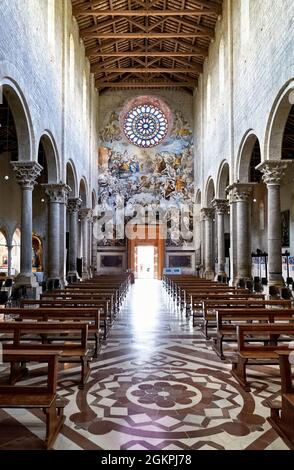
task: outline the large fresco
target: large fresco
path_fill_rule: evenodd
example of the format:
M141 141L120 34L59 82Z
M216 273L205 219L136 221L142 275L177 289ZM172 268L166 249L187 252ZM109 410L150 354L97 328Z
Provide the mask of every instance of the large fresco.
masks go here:
M190 125L183 115L181 110L171 110L172 117L170 130L166 139L159 145L153 148L140 148L130 143L124 135L121 115L123 106L122 108L111 112L105 119L100 132L99 163L99 204L102 210L111 208L116 209L118 204L124 204L126 222L133 217L136 204L151 209L155 212L160 211L161 217L167 224L167 246L191 246L193 229L192 207L194 196L193 163L193 145L192 130ZM188 236L178 236L174 233L177 229L173 227L174 213L182 206L190 206L190 211L183 217L182 222L185 226L186 232L191 231ZM115 245L122 245L125 240L111 240L104 239L99 243L104 246Z

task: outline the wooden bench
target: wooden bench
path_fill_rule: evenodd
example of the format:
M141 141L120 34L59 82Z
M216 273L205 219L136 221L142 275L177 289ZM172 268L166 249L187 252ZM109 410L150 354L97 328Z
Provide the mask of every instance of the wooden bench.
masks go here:
M0 408L5 409L40 409L45 413L46 419L46 432L45 445L48 450L52 447L65 421L64 410L65 402L57 399L57 383L58 359L62 351L56 350L45 351L33 350L29 351L25 350L4 350L3 359L3 363L26 362L32 362L48 364L47 373L47 384L40 386L30 386L26 385L16 386L0 385ZM45 372L42 368L42 376Z
M294 450L294 395L293 376L291 368L290 358L290 354L294 351L276 351L279 358L280 371L281 375L282 397L282 402L276 402L268 401L267 403L271 410L271 414L268 420L273 427L284 440L291 449Z
M23 299L21 302L21 308L29 307L69 309L79 309L80 313L84 310L90 308L94 308L98 310L100 314L100 320L102 324L104 329L104 333L103 337L106 339L109 331L109 327L112 323L112 319L109 312L108 307L108 303L103 301L96 300L80 299L70 299L66 300L62 299L56 299L52 299L42 300L27 300Z
M57 308L48 306L50 307L30 308L8 308L3 311L5 315L5 319L7 319L7 315L11 316L19 321L40 321L45 322L49 321L72 322L88 322L89 339L93 339L95 343L95 347L93 357L97 359L100 345L100 313L98 308ZM105 335L105 319L103 319L103 325L104 337Z
M247 325L237 326L238 350L237 354L232 360L232 374L235 378L246 391L250 391L250 386L247 380L246 367L249 364L254 365L278 363L279 357L277 351L284 350L289 350L289 344L285 344L285 341L292 341L294 333L294 324L277 325L275 324L266 324L262 325ZM283 336L283 344L279 345L280 336ZM260 343L256 343L258 339L260 339Z
M237 342L236 330L237 326L242 323L245 324L256 322L261 323L269 323L274 324L278 322L284 322L288 323L294 320L294 309L267 309L263 308L259 309L252 308L240 309L236 311L235 309L219 310L216 315L217 327L217 334L214 340L213 348L219 357L223 360L225 360L223 345L224 341L230 341Z
M0 328L1 340L4 345L6 350L12 349L31 350L29 349L40 350L49 350L59 348L63 349L59 359L60 362L73 363L81 363L81 379L79 384L79 388L84 388L90 373L89 363L91 360L87 343L88 333L88 324L77 323L45 322L31 322L27 323L21 322L4 322L0 324ZM14 384L26 371L25 366L15 363L11 370L10 384ZM69 340L67 334L75 334L74 342ZM56 340L59 344L54 344Z
M211 327L216 326L216 313L219 309L224 310L231 310L232 312L237 310L249 308L253 308L257 309L264 308L277 308L290 309L292 305L291 301L283 300L268 300L260 299L258 295L255 297L252 296L240 299L239 296L235 298L219 299L209 300L205 300L202 302L203 322L202 326L204 334L207 340L211 339L208 333L208 328Z

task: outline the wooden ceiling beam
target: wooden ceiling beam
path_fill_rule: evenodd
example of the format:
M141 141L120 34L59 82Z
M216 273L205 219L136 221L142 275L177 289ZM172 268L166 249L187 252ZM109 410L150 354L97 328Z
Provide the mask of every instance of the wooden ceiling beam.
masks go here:
M184 87L193 88L197 86L197 83L192 81L186 82L163 82L165 81L157 82L125 82L117 83L96 81L97 88L153 88L176 87Z
M222 12L222 8L220 4L211 4L207 4L207 9L195 9L191 10L187 9L183 10L160 10L154 9L146 10L142 9L132 10L123 10L119 9L113 10L86 10L80 7L73 8L73 12L74 16L90 16L103 17L108 16L117 17L119 16L124 18L128 17L132 17L139 16L144 17L177 16L190 16L219 16Z
M169 74L174 73L202 73L202 66L193 65L193 68L164 68L160 67L151 69L149 68L109 68L111 69L105 68L101 68L100 63L98 67L92 67L91 72L96 74L101 73L117 73L121 74L126 73L169 73Z
M206 32L198 31L200 32L182 33L163 33L159 32L147 33L135 32L137 33L103 33L99 34L95 33L83 33L81 30L81 35L83 38L100 39L100 40L107 39L115 39L119 40L128 39L132 40L133 39L160 39L158 40L167 39L175 39L180 38L178 39L191 38L203 38L212 37L210 32Z
M97 52L89 55L92 55L98 57L96 58L102 57L106 58L115 57L117 58L122 57L161 57L165 58L174 57L201 57L205 56L203 52L184 52L186 53L180 52L163 52L165 51L159 52L161 51L147 52L148 53L141 51L136 52L132 52L124 51L126 52L121 52L115 53L117 52L109 53Z

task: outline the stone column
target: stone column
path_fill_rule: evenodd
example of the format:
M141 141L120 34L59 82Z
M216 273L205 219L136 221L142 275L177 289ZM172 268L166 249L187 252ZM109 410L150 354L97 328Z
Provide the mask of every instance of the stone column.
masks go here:
M210 279L214 279L215 272L213 251L213 226L214 208L202 208L202 215L204 223L205 229L205 233L204 256L204 260L205 278Z
M82 201L78 198L69 198L67 208L68 206L69 218L69 270L68 275L73 276L78 276L77 269L77 261L78 239L78 222L79 210L81 206Z
M263 173L263 182L267 185L268 195L268 266L269 286L282 286L284 283L282 272L282 254L281 231L281 211L280 188L281 183L288 165L288 161L267 161L257 166L257 169Z
M83 279L88 279L89 277L89 266L88 245L88 232L89 218L91 215L92 210L88 208L84 208L80 210L79 215L81 222L82 245L82 256L83 260L82 265L82 275Z
M33 211L32 202L32 193L36 180L41 173L43 168L36 162L28 161L30 162L13 162L12 165L14 171L18 182L21 186L22 192L21 221L21 258L20 273L16 280L16 284L29 287L35 287L38 285L35 277L32 272L32 234L33 230L32 209Z
M215 209L217 222L217 250L218 266L218 270L217 275L226 276L225 267L226 262L225 253L225 240L224 233L225 235L224 218L229 209L229 205L228 200L215 199L213 202L213 205Z
M97 239L95 235L95 225L98 221L98 216L93 216L93 222L92 241L92 258L91 263L93 267L93 276L97 275Z
M67 191L67 186L64 184L47 184L49 185L44 185L45 191L48 197L49 206L48 217L48 251L47 274L48 280L60 280L60 268L61 264L64 259L64 249L61 245L60 233L61 229L60 205L65 203L65 195Z
M62 286L66 285L65 284L66 278L66 214L68 195L72 189L66 185L63 190L63 196L62 201L60 204L60 264L59 262L60 268L60 281Z
M92 246L93 226L93 212L91 209L90 214L88 220L88 259L89 275L91 279L93 277L92 266Z
M252 184L240 183L236 183L229 188L231 191L231 201L235 202L236 232L236 245L237 263L235 280L238 282L239 279L251 279L251 244L250 221L250 207L252 195Z
M11 245L7 245L8 255L8 273L7 271L8 277L11 277L12 273L12 252L13 246Z

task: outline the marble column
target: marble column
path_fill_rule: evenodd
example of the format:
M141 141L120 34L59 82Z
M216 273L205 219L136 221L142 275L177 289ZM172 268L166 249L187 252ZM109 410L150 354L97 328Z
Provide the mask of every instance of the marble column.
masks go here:
M91 209L90 214L88 220L88 257L89 275L91 279L93 277L92 260L92 246L93 226L93 212Z
M63 196L62 200L60 204L60 264L60 278L61 286L65 286L66 278L66 223L67 207L68 195L72 189L66 185L63 191Z
M7 245L8 255L8 265L7 263L8 270L7 275L8 273L8 277L11 277L12 273L12 253L13 245Z
M252 184L240 183L236 183L230 187L231 193L231 201L233 200L235 204L234 216L236 217L236 248L237 262L235 279L238 283L238 279L251 279L251 269L252 265L251 258L251 244L250 221L250 214L252 194Z
M204 274L206 279L214 279L215 272L213 246L213 226L214 208L202 208L202 217L204 222L205 232L204 255Z
M77 269L77 261L78 239L78 224L79 210L82 203L81 199L77 198L69 198L67 204L69 215L69 269L68 276L78 276Z
M17 277L16 281L16 285L20 285L30 287L36 287L38 284L35 277L32 272L32 244L33 222L33 217L32 194L34 186L38 177L44 168L36 162L29 161L25 162L19 162L13 162L12 165L17 180L21 187L22 191L21 218L21 254L20 273Z
M228 200L216 199L213 202L213 207L215 208L217 227L217 251L218 265L218 269L217 276L226 276L225 267L226 262L225 251L225 216L228 212L229 208L229 204Z
M257 169L263 173L263 182L267 185L268 195L268 278L269 276L268 282L270 286L280 286L284 285L284 281L282 273L282 253L281 230L281 209L280 186L288 165L288 161L267 161L257 166Z
M61 228L60 205L64 204L67 187L65 184L48 184L44 186L46 194L48 197L49 208L48 215L48 251L47 274L47 280L57 280L61 281L60 274L60 269L61 265L64 260L64 248L61 244L60 232Z
M93 269L93 275L94 277L97 273L97 239L95 236L95 225L98 221L98 216L93 215L93 223L92 242L92 258L91 262Z
M82 275L83 279L88 279L89 277L89 266L88 239L88 230L89 220L92 211L88 208L84 208L79 211L79 215L81 222L82 245L82 259L83 257L82 266Z

